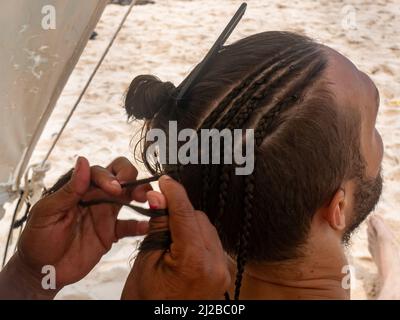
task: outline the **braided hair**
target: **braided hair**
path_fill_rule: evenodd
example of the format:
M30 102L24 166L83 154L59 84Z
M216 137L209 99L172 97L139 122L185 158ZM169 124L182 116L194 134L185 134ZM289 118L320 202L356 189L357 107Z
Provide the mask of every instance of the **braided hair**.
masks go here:
M337 189L343 179L351 175L352 161L357 128L338 112L322 75L327 65L327 58L322 46L306 37L288 32L265 32L248 37L228 46L214 59L210 68L186 95L185 101L178 106L174 98L179 89L148 75L138 97L138 77L131 83L125 107L130 117L146 120L146 128L161 128L167 132L167 120L177 120L180 128L228 130L254 128L255 148L254 171L246 176L233 175L236 164L214 164L209 162L201 165L179 165L180 176L193 204L205 211L216 227L225 251L236 259L237 267L234 298L239 300L245 266L248 261L278 261L297 257L301 252L313 214ZM152 233L151 238L146 238L141 250L149 250L168 245L166 235L158 237ZM144 97L153 104L148 109ZM224 151L221 146L220 154L222 160ZM152 88L157 92L146 92ZM147 165L150 160L143 158Z
M283 82L288 82L293 78L297 78L296 82L290 90L267 112L262 117L256 125L255 134L255 141L256 151L261 145L265 137L272 132L281 113L287 108L289 108L297 102L299 97L307 87L312 85L313 82L323 69L326 62L322 59L318 59L318 51L313 48L307 48L307 50L288 52L289 56L282 60L272 67L269 66L269 71L264 74L262 78L258 78L253 84L240 98L235 101L230 109L220 121L220 125L217 121L214 125L218 128L228 127L230 129L242 127L244 123L255 110L264 105L273 99L274 93L280 89ZM245 178L244 205L244 214L242 220L242 229L239 234L236 253L237 273L235 285L235 300L239 298L243 272L247 257L246 253L248 242L248 238L251 230L253 209L254 174L251 174ZM229 166L223 165L221 177L219 199L219 214L216 219L215 224L219 227L219 220L224 210L226 196L228 192L229 181L232 171ZM289 68L271 81L272 73L278 72L278 68L284 68L288 66L287 64L296 61L297 63L289 66ZM299 78L297 73L305 69L309 69L305 75ZM207 191L207 186L203 186ZM207 170L204 175L208 174Z

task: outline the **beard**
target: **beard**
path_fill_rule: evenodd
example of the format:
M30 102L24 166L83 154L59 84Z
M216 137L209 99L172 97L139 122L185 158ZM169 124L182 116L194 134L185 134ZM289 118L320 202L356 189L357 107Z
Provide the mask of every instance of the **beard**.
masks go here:
M354 232L359 226L368 216L374 209L380 198L382 191L383 180L382 175L380 170L376 178L372 179L365 176L366 175L361 174L356 177L355 182L356 186L354 196L354 215L349 226L345 231L342 240L345 245L348 245L351 237Z

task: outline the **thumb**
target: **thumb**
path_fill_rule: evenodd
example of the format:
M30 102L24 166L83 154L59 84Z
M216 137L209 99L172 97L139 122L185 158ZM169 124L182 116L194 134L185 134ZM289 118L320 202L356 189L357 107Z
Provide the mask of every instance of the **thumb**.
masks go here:
M164 175L159 179L159 184L161 192L163 193L167 201L169 216L169 227L171 232L172 240L183 244L189 242L194 241L198 232L198 225L196 217L196 213L193 207L183 186L179 183L168 176Z
M52 195L53 200L57 201L57 203L64 207L68 207L74 206L80 201L84 194L88 191L90 184L90 167L89 163L87 159L83 157L78 157L73 173L69 182L64 185L63 187Z

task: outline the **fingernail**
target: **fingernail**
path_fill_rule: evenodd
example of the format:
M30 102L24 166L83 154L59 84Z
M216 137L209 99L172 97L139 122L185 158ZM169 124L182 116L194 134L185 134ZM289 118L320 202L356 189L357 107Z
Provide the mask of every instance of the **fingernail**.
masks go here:
M117 180L114 180L110 183L112 187L114 190L119 190L121 189L121 185L120 184Z
M158 199L150 194L148 194L148 201L150 209L158 209L160 206Z
M174 180L168 175L162 175L159 180Z
M82 161L82 157L78 157L76 161L75 168L74 167L74 172L75 174L78 173L81 168Z

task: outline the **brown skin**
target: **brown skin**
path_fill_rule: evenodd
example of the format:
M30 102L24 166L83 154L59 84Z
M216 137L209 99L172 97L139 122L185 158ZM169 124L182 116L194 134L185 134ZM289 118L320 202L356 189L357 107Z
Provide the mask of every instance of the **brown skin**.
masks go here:
M132 189L121 190L120 182L137 179L137 171L131 163L125 158L119 158L112 162L106 169L98 166L90 167L88 161L84 158L78 158L73 177L63 188L39 201L31 210L29 219L18 244L18 251L11 259L0 275L0 298L11 299L51 299L66 285L79 281L88 274L99 261L103 255L109 251L113 243L126 236L144 235L148 228L148 223L131 220L122 221L117 219L120 206L107 204L103 204L87 208L83 208L78 205L78 201L105 196L121 201L145 201L145 194L152 188L148 185ZM56 290L42 290L41 281L44 276L41 272L43 265L51 265L55 267L56 273Z
M350 292L342 287L342 280L346 274L341 272L343 267L348 264L344 254L342 239L344 231L354 215L353 207L354 191L354 181L350 180L343 182L342 186L327 205L317 210L313 218L308 241L305 247L306 254L304 258L287 262L270 264L262 263L248 263L245 270L241 293L241 299L349 299ZM337 105L356 109L361 115L361 150L367 164L366 172L368 177L376 178L379 173L383 156L383 145L381 137L375 127L377 114L379 106L379 95L375 85L367 75L356 68L352 62L337 52L325 46L330 61L324 77L331 83L331 89L337 98ZM234 262L230 261L231 276L234 277L235 269ZM234 285L231 285L231 294L234 290Z
M216 230L204 212L194 210L182 185L167 176L163 176L159 181L162 194L151 190L147 195L149 203L152 208L168 208L169 216L151 219L149 233L155 232L169 228L171 233L172 243L169 250L157 250L139 253L123 290L122 299L220 299L230 285L230 277L226 257Z
M152 191L150 185L121 190L120 183L135 180L138 172L126 158L117 158L107 169L96 166L90 168L87 159L80 158L70 181L60 190L38 202L31 210L29 220L18 245L18 250L0 274L0 299L52 299L62 287L80 280L87 275L114 243L123 237L143 234L148 231L148 222L122 221L117 219L120 206L107 204L97 205L90 208L82 208L77 204L81 200L99 199L105 197L126 202L133 200L144 202L148 197L150 205L162 208L168 207L170 217L151 220L150 233L159 228L170 228L174 242L168 252L155 251L147 255L140 254L137 258L133 269L125 286L122 298L162 299L166 298L181 299L211 299L222 296L231 283L224 252L216 231L204 213L193 209L182 186L172 179L163 176L160 181L160 186L165 196ZM56 269L56 290L43 290L41 284L42 277L41 269L44 265L53 265Z

